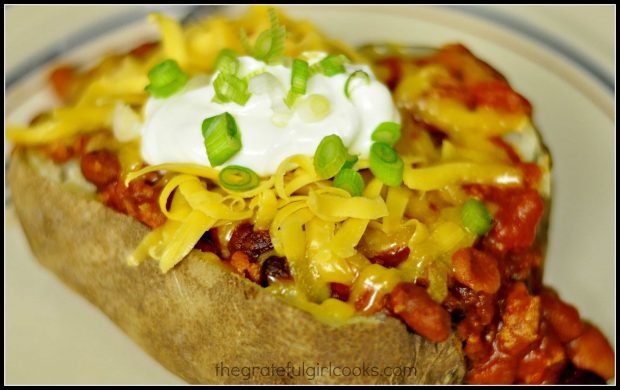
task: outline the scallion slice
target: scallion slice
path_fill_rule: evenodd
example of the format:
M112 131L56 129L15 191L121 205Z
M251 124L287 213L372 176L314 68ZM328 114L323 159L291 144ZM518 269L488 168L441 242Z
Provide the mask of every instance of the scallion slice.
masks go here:
M335 56L334 55L330 55L320 61L322 69L322 73L327 76L330 77L337 74L345 73L344 63L347 62L347 58L343 55L339 55Z
M227 48L221 50L215 62L214 69L222 73L236 75L239 69L240 64L238 58L238 54L234 50Z
M272 43L271 30L267 30L260 33L255 43L254 47L253 56L258 59L262 59L267 56L271 48Z
M345 73L344 63L348 62L348 58L343 55L328 55L320 61L316 63L310 67L310 77L318 72L319 72L329 77L341 73Z
M294 59L292 63L291 82L291 87L288 94L286 99L286 103L289 107L293 107L297 98L305 94L306 93L309 70L308 62L298 59Z
M242 166L234 165L230 165L221 170L218 176L219 184L226 189L237 192L247 191L256 188L260 183L259 176L252 170Z
M213 83L213 85L216 95L213 101L224 103L231 102L231 101L243 106L247 102L251 95L248 89L248 84L247 80L238 77L232 74L220 73Z
M240 37L241 43L247 53L259 60L261 60L268 64L275 64L281 61L284 54L284 46L286 35L285 27L279 23L278 17L275 9L271 8L268 11L271 26L269 30L264 31L260 33L253 47L250 43L247 34L244 29L241 29Z
M474 198L469 198L463 205L461 211L461 220L464 227L469 231L477 235L485 235L491 228L492 222L492 218L488 210L482 202Z
M395 122L381 122L376 128L371 135L371 139L376 142L382 142L392 146L400 139L401 133L401 125Z
M361 196L363 192L364 188L364 181L360 173L350 168L342 168L335 177L333 181L333 186L339 188L346 190L348 192L353 196Z
M270 31L271 39L271 43L269 52L265 55L263 59L266 63L270 64L274 64L279 62L282 58L284 54L285 47L286 31L284 26L279 23L278 17L275 8L271 8L268 10L271 27L269 31Z
M309 69L308 63L306 61L298 59L294 59L292 63L291 86L291 90L302 95L306 93Z
M314 156L314 167L316 172L321 179L328 179L335 176L340 170L346 161L348 154L341 138L336 133L323 138L318 146Z
M369 159L369 163L370 169L374 176L381 180L384 184L391 186L398 186L402 183L404 167L404 164L401 158L391 146L385 143L379 142L375 142L371 147Z
M344 86L344 90L345 96L349 99L351 99L349 88L350 88L350 84L354 79L359 78L365 80L367 84L370 84L371 80L370 81L370 76L365 71L361 70L356 70L348 77L346 81Z
M207 155L211 166L215 167L223 164L236 154L242 148L241 136L234 117L227 112L205 119L202 124L202 132Z
M144 89L156 98L165 98L170 96L181 89L188 82L188 76L180 67L177 62L171 59L167 59L154 66L148 73L148 77L150 82Z

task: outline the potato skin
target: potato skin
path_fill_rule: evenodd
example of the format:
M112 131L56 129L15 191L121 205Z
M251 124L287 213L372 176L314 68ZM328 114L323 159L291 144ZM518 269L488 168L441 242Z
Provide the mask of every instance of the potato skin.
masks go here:
M52 271L68 285L97 306L161 364L190 383L461 383L466 371L461 345L453 333L445 343L432 343L406 329L405 325L391 317L382 322L365 322L332 327L320 323L308 314L286 304L254 284L205 259L201 252L194 251L168 274L161 274L155 262L150 260L138 267L127 267L125 258L139 243L148 230L132 218L114 211L95 201L68 191L61 185L38 175L27 163L20 152L14 154L10 164L8 179L15 207L33 252L40 263ZM318 362L325 366L339 366L416 367L411 376L317 376L314 380L307 376L224 376L216 374L216 364L221 363L227 366L286 366L290 362L298 367L303 363L314 368Z

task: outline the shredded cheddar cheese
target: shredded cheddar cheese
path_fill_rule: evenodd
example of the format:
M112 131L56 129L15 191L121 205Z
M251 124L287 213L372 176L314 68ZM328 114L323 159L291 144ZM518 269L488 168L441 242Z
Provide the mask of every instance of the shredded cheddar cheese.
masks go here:
M404 133L396 148L405 162L403 185L390 188L369 174L369 161L359 160L352 169L364 174L365 186L362 196L352 196L346 191L332 186L331 180L321 180L314 169L312 156L294 155L281 162L275 174L262 179L256 188L243 192L231 192L218 184L218 169L194 164L165 164L141 167L137 140L132 138L119 152L126 184L150 172L168 171L170 176L159 197L159 208L168 221L149 232L127 261L133 267L150 258L157 261L162 272L168 272L192 250L204 233L214 228L250 220L255 229L268 230L276 255L287 258L295 284L270 286L268 290L329 324L339 324L355 316L356 309L367 312L400 282L425 278L429 284L429 295L440 303L447 296L447 278L451 270L451 256L458 249L472 245L476 237L463 228L457 211L467 198L460 189L463 184L523 185L523 174L489 138L519 131L530 123L528 116L520 113L506 114L488 107L470 109L459 101L432 94L436 85L451 77L448 69L436 64L409 68L394 96L400 107L411 110L423 121L444 131L448 136L438 146L427 132L408 126L414 133ZM93 77L73 106L54 110L50 118L29 127L7 126L7 138L18 145L41 145L83 133L112 128L113 112L119 103L134 121L143 114L131 110L144 105L146 98L147 73L152 65L166 58L171 58L192 75L212 72L216 56L223 47L242 51L238 30L243 27L253 40L268 24L265 8L256 7L236 21L219 17L184 28L174 19L154 13L149 19L159 28L162 44L143 60L126 57L114 68ZM289 57L313 50L344 52L353 61L364 61L363 57L343 43L327 40L308 22L294 23L281 16L289 32L284 50ZM383 237L397 237L409 251L405 260L395 267L374 264L359 248L372 230ZM330 283L338 283L350 287L351 297L345 302L330 297ZM442 205L439 213L434 204Z

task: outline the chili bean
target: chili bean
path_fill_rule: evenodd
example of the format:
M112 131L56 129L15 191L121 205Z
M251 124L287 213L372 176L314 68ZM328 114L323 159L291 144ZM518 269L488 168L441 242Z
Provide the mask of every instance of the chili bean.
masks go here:
M334 298L338 299L342 301L347 302L349 298L350 294L350 289L347 285L339 283L330 283L331 291L331 297Z
M452 257L453 271L453 275L456 280L468 287L476 291L480 291L492 294L496 292L500 286L500 274L498 268L496 259L486 253L473 248L462 248L454 253Z
M54 91L59 98L66 102L70 101L74 92L74 85L76 78L78 75L77 68L72 65L64 65L53 69L49 76L49 81L50 81Z
M382 294L376 289L370 289L364 291L356 300L354 304L355 311L366 314L374 314L379 312L385 307L386 303L387 296Z
M98 150L83 154L81 161L81 170L85 178L94 184L99 188L101 188L114 181L119 177L121 169L117 156L113 152L105 150Z
M246 223L240 223L234 230L229 241L228 246L230 253L237 251L245 252L253 261L256 261L260 255L273 249L273 247L268 230L262 230L254 231L253 225Z
M271 256L263 262L260 268L260 282L261 286L266 287L270 285L279 280L288 280L292 278L286 258L281 257Z
M576 308L560 300L558 296L550 290L547 289L540 295L542 304L544 318L554 330L562 342L566 343L576 338L581 335L584 329L584 325Z
M584 331L581 335L572 341L567 346L567 353L571 361L577 368L593 372L605 379L608 380L614 377L615 369L615 359L613 350L608 341L598 328L590 324L586 324Z
M450 317L447 311L439 304L431 299L426 290L411 283L399 283L388 296L388 306L393 313L403 319L408 326L416 332L432 341L439 342L446 340L450 333Z

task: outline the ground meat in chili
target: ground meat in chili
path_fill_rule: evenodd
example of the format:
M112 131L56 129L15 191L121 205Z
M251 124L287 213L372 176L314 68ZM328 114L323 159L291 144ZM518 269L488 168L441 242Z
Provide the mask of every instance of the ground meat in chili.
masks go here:
M84 154L81 158L80 165L85 178L97 186L97 193L100 200L106 205L119 212L132 216L149 227L154 228L162 225L166 219L159 207L158 201L159 195L162 189L161 176L155 172L144 175L134 180L125 186L121 173L121 168L117 156L113 151L99 150Z

